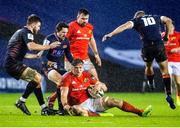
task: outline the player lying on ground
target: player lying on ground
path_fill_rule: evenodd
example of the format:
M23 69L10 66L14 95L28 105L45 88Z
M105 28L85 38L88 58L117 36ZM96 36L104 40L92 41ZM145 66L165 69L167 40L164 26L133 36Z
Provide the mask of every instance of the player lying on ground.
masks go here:
M79 59L75 59L72 63L72 67L71 71L64 75L63 78L61 88L61 100L64 108L70 115L83 116L100 116L99 112L103 112L111 108L116 107L122 110L122 111L129 112L136 114L140 116L145 116L149 115L153 107L149 106L144 110L143 109L139 109L130 104L125 101L119 99L115 99L110 97L103 97L103 92L108 90L105 84L97 80L93 75L88 72L83 71L83 61Z

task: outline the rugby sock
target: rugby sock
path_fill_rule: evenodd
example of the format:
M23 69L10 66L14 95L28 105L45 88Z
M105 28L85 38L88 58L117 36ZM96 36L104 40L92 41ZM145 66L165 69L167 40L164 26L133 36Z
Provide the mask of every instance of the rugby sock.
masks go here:
M56 91L57 95L58 104L58 108L62 113L63 109L63 106L61 102L61 95L60 88L58 86Z
M142 114L143 110L138 109L136 108L132 105L124 101L123 102L123 106L122 104L121 110L128 112L131 112L139 115Z
M44 102L42 91L41 88L36 88L34 91L34 93L37 99L40 106L44 104L45 104L45 100Z
M164 86L165 84L165 91L167 95L171 95L171 79L169 74L164 74L166 75L162 75Z
M154 78L154 73L153 75L146 75L146 76L147 79L152 86Z
M53 93L52 93L50 97L48 99L48 106L49 108L53 108L54 104L55 101L57 97L57 93L55 92Z
M34 81L31 81L27 84L26 89L22 96L24 99L27 99L28 97L34 90L38 85L38 83Z

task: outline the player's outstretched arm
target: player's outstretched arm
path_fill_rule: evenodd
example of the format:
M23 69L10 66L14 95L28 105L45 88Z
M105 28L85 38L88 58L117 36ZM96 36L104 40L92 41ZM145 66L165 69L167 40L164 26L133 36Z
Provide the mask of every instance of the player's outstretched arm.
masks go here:
M120 33L128 29L131 29L133 27L133 23L131 21L127 21L127 22L121 25L108 34L104 35L102 39L103 42L115 35Z
M169 17L163 16L161 16L161 21L165 26L166 30L165 34L163 38L164 41L168 41L168 37L171 30L173 26L172 21Z
M61 44L58 42L54 42L48 45L44 45L38 44L34 42L29 42L27 45L29 50L38 50L38 51L52 49L57 47Z

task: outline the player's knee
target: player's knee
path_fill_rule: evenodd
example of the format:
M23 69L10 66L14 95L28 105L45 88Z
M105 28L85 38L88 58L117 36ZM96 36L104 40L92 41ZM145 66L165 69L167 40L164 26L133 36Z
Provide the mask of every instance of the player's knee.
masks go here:
M36 73L34 80L36 82L40 85L42 78L40 74L38 73Z
M109 98L106 103L107 106L112 107L117 107L121 106L122 102L122 100L117 99L113 98Z

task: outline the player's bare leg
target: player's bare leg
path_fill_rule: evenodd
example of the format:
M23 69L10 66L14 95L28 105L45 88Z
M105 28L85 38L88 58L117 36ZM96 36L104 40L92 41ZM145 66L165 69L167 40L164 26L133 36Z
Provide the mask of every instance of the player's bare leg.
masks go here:
M154 90L155 89L154 76L154 72L152 64L152 62L145 62L145 74L147 81L147 85L148 85L150 89Z
M116 107L123 111L128 112L130 112L136 114L140 116L145 116L149 115L152 109L151 105L150 107L149 105L145 110L141 109L139 109L125 101L118 99L118 100L113 98L105 97L103 99L103 105L106 109L106 107L111 108Z

